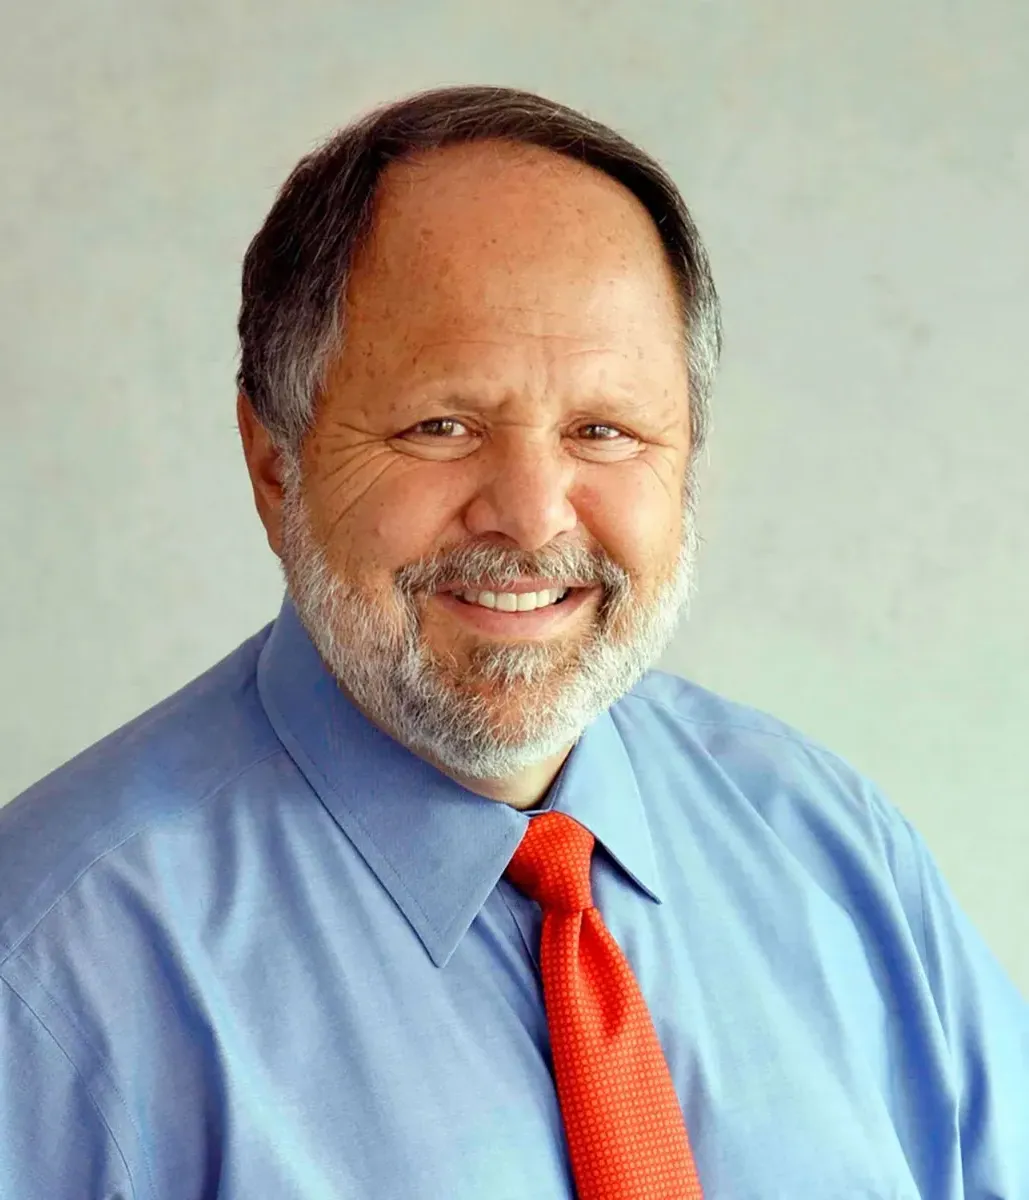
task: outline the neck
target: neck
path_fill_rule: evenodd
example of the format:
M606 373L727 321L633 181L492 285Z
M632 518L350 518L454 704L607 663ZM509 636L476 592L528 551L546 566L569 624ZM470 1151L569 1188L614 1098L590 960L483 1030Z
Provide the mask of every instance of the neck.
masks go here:
M519 810L528 810L536 807L542 802L560 771L571 750L570 746L550 758L534 764L510 776L485 779L465 776L450 770L444 765L429 759L440 771L471 791L490 799L507 804Z
M408 747L412 752L467 789L486 798L508 804L520 810L535 808L545 797L571 751L571 744L552 756L530 765L511 775L498 778L486 778L464 775L451 769L430 755L415 748ZM350 701L367 719L392 738L399 741L397 734L359 703L346 689L342 689Z

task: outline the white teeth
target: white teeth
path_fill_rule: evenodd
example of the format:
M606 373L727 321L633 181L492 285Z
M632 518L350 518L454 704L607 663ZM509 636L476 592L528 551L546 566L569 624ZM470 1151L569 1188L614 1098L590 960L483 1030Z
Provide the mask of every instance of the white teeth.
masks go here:
M545 589L537 592L517 593L464 591L459 594L466 602L505 612L526 612L551 605L564 597L569 589Z

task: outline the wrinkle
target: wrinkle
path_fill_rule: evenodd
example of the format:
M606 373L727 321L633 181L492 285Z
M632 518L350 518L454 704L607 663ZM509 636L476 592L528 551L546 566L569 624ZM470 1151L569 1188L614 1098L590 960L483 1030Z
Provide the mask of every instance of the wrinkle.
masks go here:
M379 465L374 458L360 465L353 473L341 478L337 484L332 485L332 476L340 474L342 469L334 471L324 477L324 482L330 485L326 493L326 507L332 507L331 522L329 528L330 537L335 536L342 522L349 516L351 511L365 496L371 489L375 487L392 468L400 464L393 455ZM348 491L351 493L340 507L336 508L333 503L341 494ZM357 483L367 471L376 468L374 475L365 482Z

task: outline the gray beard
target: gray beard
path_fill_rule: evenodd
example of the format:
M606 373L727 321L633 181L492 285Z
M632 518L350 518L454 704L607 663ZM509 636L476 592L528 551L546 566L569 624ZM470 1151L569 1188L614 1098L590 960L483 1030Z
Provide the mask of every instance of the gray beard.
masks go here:
M689 614L698 539L694 519L695 480L692 471L685 481L681 547L673 573L650 603L639 602L628 574L606 556L569 544L526 553L487 544L461 548L403 568L396 575L393 612L336 575L312 532L298 465L287 459L284 483L282 559L290 598L310 638L339 685L372 721L408 748L454 774L475 779L502 779L567 750L595 718L634 686L669 643L679 619ZM418 604L441 587L464 581L499 590L526 576L600 583L603 598L594 628L575 646L559 638L537 643L483 643L463 666L432 652L423 639Z

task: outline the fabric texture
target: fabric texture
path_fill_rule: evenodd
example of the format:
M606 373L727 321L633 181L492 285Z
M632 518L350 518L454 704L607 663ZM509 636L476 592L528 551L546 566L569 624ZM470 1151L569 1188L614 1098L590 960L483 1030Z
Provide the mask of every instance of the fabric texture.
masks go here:
M549 812L532 819L505 875L542 907L541 969L557 1087L579 1200L702 1200L702 1193L674 1085L645 1001L629 965L592 901L590 867L595 839L591 833L566 814Z
M530 814L469 792L373 727L339 690L287 600L276 620L188 686L0 808L0 1200L572 1200L576 1193L557 1090L540 968L542 909L503 875L526 831L547 811L568 815L592 834L591 897L645 997L708 1200L1029 1200L1029 1009L954 898L922 838L871 782L834 753L774 718L656 670L585 730L544 801Z

